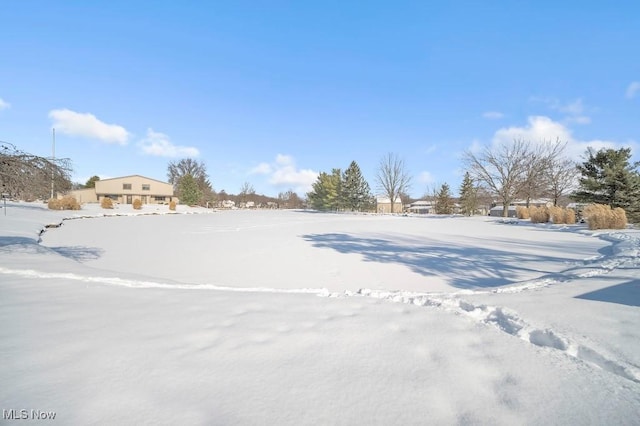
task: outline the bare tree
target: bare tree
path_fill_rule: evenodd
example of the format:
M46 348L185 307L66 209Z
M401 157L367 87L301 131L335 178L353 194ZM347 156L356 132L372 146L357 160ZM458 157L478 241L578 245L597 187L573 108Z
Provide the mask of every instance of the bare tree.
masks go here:
M255 190L253 186L248 182L244 182L242 186L238 195L239 198L241 202L245 203L251 197L249 196L255 195Z
M479 152L466 151L463 157L471 177L485 186L500 199L503 204L503 216L508 217L508 208L517 195L521 193L526 179L527 170L530 153L530 143L522 140L516 140L510 144L504 143L491 147L486 146Z
M55 160L23 152L10 143L0 141L0 183L1 191L22 199L49 199L52 182L57 191L68 191L72 186L70 178L71 170L71 160L64 158Z
M557 206L559 199L570 192L577 187L579 173L575 162L566 158L558 158L551 162L547 170L548 192L553 200L554 206Z
M548 172L554 163L558 161L567 144L556 140L556 143L545 142L530 146L528 155L528 159L524 166L524 173L522 185L518 196L524 199L528 208L531 200L532 199L539 198L549 193L549 189L551 185L549 173Z
M403 193L407 192L410 187L411 179L405 167L404 160L393 153L387 153L381 160L379 164L376 176L376 181L379 191L390 199L391 207L391 212L394 212L394 206L396 199Z
M303 207L303 201L291 188L285 192L280 192L278 195L278 207L284 209L297 209Z

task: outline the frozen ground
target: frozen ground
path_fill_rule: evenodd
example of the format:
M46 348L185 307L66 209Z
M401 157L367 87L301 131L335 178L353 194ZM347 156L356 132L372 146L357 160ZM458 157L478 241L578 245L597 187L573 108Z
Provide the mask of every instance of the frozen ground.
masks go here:
M637 424L640 413L640 233L635 231L591 233L580 226L566 227L505 223L491 218L405 217L258 211L210 212L188 209L177 212L190 214L132 216L125 206L110 213L121 216L74 219L39 235L44 225L61 223L64 217L101 216L104 211L91 205L80 212L51 212L35 204L17 203L0 214L0 409L55 411L59 424ZM166 208L144 207L142 214L166 213Z

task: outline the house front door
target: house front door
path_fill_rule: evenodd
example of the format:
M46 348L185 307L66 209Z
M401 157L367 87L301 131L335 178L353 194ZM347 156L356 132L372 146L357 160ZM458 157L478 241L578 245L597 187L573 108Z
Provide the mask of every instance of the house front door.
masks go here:
M127 195L126 198L126 204L132 204L132 195Z

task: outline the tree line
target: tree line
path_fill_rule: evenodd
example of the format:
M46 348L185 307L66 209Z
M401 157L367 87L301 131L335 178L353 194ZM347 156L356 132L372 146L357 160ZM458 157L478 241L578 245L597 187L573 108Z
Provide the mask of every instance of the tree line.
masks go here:
M599 150L588 148L582 162L576 163L565 155L566 143L559 141L538 143L522 140L515 140L509 143L488 145L478 150L465 150L462 160L465 167L465 174L459 190L459 205L461 213L469 215L476 213L480 204L490 200L503 206L503 215L507 215L509 206L518 198L528 203L537 198L549 198L556 206L564 196L580 203L598 203L625 210L629 219L635 222L640 221L640 162L632 162L631 148L603 148ZM203 162L187 158L168 163L167 173L168 181L174 186L177 196L186 204L204 205L227 199L239 202L275 203L278 207L293 208L309 207L320 210L368 211L375 208L375 197L355 160L343 171L337 167L329 172L321 172L304 199L292 190L281 192L277 198L256 194L252 185L245 182L237 195L214 191ZM70 159L52 159L23 152L11 143L0 141L0 187L3 194L22 199L48 199L53 185L56 192L65 192L73 187L70 177L72 169ZM411 183L411 177L402 158L393 153L388 153L379 161L375 176L377 194L387 197L393 208L396 201L406 202ZM448 214L453 213L454 205L450 187L446 182L423 197L432 200L436 213ZM84 186L92 188L100 177L92 176Z

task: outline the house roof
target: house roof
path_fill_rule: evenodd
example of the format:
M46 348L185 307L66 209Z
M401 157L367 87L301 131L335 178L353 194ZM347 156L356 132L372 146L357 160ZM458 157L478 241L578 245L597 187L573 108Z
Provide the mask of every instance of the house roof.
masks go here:
M104 179L99 180L99 182L102 182L114 180L120 180L133 177L139 177L144 179L147 180L156 182L170 185L170 183L151 178L142 175L136 174L132 175L130 175L119 177Z

